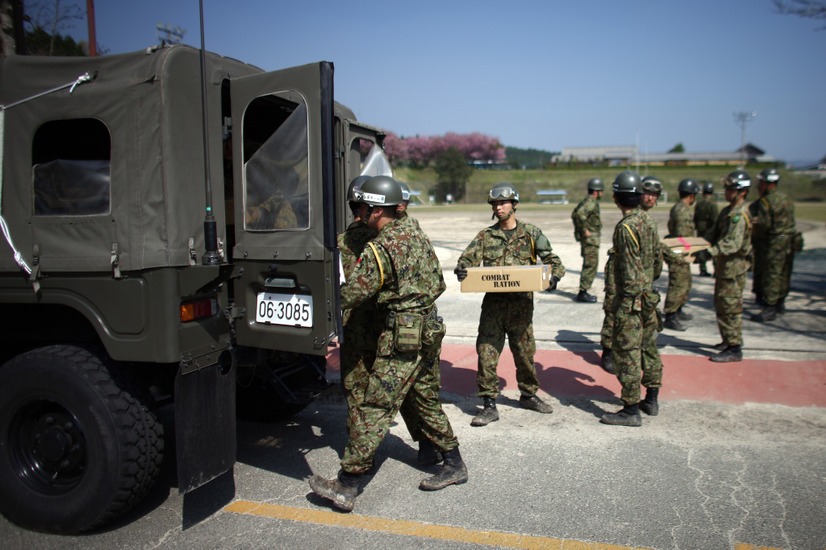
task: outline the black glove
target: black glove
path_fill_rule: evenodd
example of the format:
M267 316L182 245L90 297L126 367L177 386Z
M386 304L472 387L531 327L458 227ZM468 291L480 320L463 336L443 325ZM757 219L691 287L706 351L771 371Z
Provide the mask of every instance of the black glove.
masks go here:
M549 287L548 287L547 291L549 292L553 291L557 289L557 285L560 279L559 277L553 276L552 276Z
M458 266L453 270L456 275L459 282L463 281L467 276L467 271L466 267Z

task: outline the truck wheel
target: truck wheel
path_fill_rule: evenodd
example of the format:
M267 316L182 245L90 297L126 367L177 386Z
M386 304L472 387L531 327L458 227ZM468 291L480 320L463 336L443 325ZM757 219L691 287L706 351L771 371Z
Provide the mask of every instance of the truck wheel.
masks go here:
M0 510L11 520L26 528L59 533L87 531L103 524L129 509L146 494L160 471L163 443L160 424L152 413L125 388L120 387L114 382L106 365L89 351L74 346L49 346L18 355L0 368L3 383L0 389Z

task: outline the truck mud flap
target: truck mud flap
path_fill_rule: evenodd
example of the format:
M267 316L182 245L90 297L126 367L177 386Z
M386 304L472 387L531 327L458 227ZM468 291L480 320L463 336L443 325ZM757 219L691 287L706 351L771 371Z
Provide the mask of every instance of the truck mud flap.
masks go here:
M209 482L232 468L236 459L236 389L235 370L231 359L206 367L184 373L179 369L175 382L175 420L178 488L180 493L187 493Z

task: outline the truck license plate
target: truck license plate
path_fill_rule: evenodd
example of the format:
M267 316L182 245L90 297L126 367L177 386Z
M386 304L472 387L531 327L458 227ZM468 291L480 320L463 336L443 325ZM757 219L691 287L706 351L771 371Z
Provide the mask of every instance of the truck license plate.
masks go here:
M256 322L289 326L312 327L313 311L312 295L282 294L263 292L257 295Z

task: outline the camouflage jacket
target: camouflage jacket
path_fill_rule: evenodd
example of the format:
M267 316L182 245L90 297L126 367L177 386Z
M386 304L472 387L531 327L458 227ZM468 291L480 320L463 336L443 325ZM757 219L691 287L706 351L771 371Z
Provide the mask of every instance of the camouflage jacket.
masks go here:
M337 242L341 259L342 273L345 281L350 280L355 269L358 260L367 242L376 236L376 231L370 228L363 222L354 221L341 233L337 237ZM352 318L356 323L366 320L375 308L375 300L371 300L362 304L357 310L364 310L364 313L350 309L345 309L342 318L343 325L348 325Z
M342 307L346 309L356 306L376 295L378 305L391 312L427 312L446 288L440 264L429 240L412 218L394 220L384 226L375 238L369 242L357 261L351 278L341 288Z
M751 225L745 204L741 203L733 208L730 204L721 211L716 224L710 233L712 246L708 251L715 261L715 278L734 278L747 270L752 247L751 242Z
M695 229L692 211L690 207L685 204L682 200L678 200L671 209L668 224L668 237L672 238L677 237L691 237L695 236Z
M694 208L694 214L693 219L695 228L698 236L706 238L706 235L710 229L712 229L716 222L719 214L719 209L715 201L711 198L702 196L697 199Z
M574 233L576 241L599 246L600 238L600 233L602 228L599 201L590 194L576 206L571 215L574 226ZM591 236L586 238L584 234L586 230L590 232Z
M769 238L781 235L793 235L796 229L795 220L794 203L783 193L774 189L769 191L757 201L753 205L753 223L755 235L759 238Z
M565 274L565 269L559 257L553 253L551 245L540 229L534 225L521 222L517 222L517 226L510 235L500 229L498 223L480 231L463 252L458 260L457 267L498 266L510 266L533 265L539 262L550 265L552 275L561 279Z
M617 300L632 300L640 312L644 293L653 291L653 282L658 263L661 269L662 261L658 237L655 227L647 213L638 207L625 214L616 227L613 235L614 259L614 280L617 293Z

